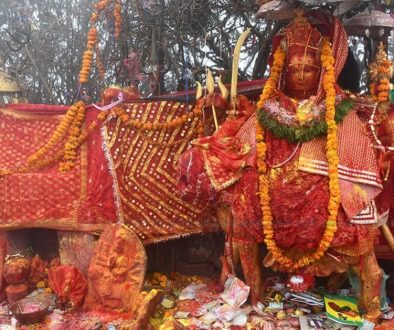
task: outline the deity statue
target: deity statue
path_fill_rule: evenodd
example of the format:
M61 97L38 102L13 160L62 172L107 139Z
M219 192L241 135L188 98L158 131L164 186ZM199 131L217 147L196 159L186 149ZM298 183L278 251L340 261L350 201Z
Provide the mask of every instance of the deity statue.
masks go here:
M380 314L379 296L382 273L374 253L374 241L378 233L378 225L387 221L391 198L391 179L389 151L384 145L392 145L393 135L389 121L391 107L386 103L376 103L372 99L344 92L336 82L348 56L347 35L337 18L311 11L313 26L300 11L296 18L274 37L270 65L270 75L253 112L249 101L239 98L235 115L229 117L214 135L194 141L193 146L179 159L180 186L191 195L192 189L203 200L216 203L227 208L222 211L231 222L226 232L240 248L240 256L247 283L251 286L252 302L259 298L259 269L257 244L264 240L268 250L264 262L265 266L291 273L308 273L318 276L328 276L331 272L342 273L351 267L359 276L362 285L360 303L365 312L365 318L375 320Z
M133 304L139 296L143 283L146 266L146 255L142 244L134 233L129 228L124 225L117 224L108 226L101 235L95 247L93 256L88 271L88 290L84 305L85 311L107 311L128 312L132 310Z

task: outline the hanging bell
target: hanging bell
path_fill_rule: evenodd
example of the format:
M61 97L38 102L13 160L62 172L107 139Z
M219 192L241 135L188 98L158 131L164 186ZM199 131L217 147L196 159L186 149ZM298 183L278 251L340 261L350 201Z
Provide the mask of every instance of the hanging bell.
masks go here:
M368 29L365 29L365 35L366 37L370 37L370 29L366 28Z
M379 37L383 37L385 31L384 28L380 28L378 32Z

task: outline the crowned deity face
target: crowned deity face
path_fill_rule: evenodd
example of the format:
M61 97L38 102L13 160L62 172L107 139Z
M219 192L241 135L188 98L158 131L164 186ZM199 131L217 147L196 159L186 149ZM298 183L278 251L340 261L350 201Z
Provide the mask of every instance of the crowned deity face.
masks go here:
M285 87L286 92L289 96L294 97L299 99L308 97L312 95L316 94L319 81L320 68L320 64L315 55L308 52L298 54L293 54L289 59L286 75L285 82Z

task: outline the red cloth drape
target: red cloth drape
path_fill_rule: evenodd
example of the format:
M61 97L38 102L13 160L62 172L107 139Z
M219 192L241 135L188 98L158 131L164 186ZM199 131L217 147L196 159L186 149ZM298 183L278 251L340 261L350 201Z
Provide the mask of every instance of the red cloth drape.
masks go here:
M44 227L58 229L97 230L105 224L116 222L116 214L112 186L112 180L108 170L108 164L101 147L101 139L99 129L91 134L87 142L79 151L77 165L73 170L67 173L59 173L57 164L42 170L25 173L14 173L4 176L0 176L0 228ZM17 104L0 109L0 149L2 156L0 160L0 169L12 170L24 164L28 157L46 143L57 126L68 107L30 104ZM96 117L96 110L87 111L86 126Z
M56 267L53 267L48 270L48 276L49 284L52 289L58 296L63 303L71 302L74 307L81 306L85 297L86 292L87 288L87 281L83 275L76 267L70 266L60 266Z

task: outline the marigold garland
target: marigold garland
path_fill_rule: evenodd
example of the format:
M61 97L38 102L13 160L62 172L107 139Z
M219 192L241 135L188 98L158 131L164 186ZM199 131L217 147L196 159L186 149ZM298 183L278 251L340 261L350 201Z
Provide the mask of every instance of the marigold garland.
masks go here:
M389 100L390 83L390 79L392 75L393 71L393 63L389 60L386 52L385 52L383 43L380 43L375 57L375 61L369 65L369 72L372 83L369 86L371 96L375 102L385 102Z
M63 161L59 165L59 172L67 172L71 170L75 165L77 157L78 140L82 132L82 127L85 117L85 106L80 106L74 118L74 120L70 128L69 133L70 133L64 145L64 152Z
M385 78L381 79L379 79L379 84L377 88L378 92L377 102L384 102L388 100L389 98L390 84L389 79Z
M326 153L328 164L329 187L330 195L328 206L328 218L326 222L325 230L316 251L309 255L304 256L295 261L284 254L284 251L277 246L274 237L273 217L270 205L269 180L269 175L266 160L267 147L264 141L264 133L262 128L257 121L256 128L257 152L258 158L257 164L259 173L259 182L260 190L259 194L261 207L263 215L262 224L265 237L265 242L275 261L289 271L294 271L319 260L330 246L334 237L337 227L337 217L340 200L339 181L338 170L339 158L337 154L337 127L335 121L335 99L336 93L334 85L335 81L335 75L334 68L335 60L328 39L324 38L322 46L321 62L325 73L323 79L323 84L326 97L326 113L325 118L327 125L327 138ZM263 104L267 100L275 93L276 89L284 63L285 53L280 45L275 52L274 57L274 61L270 76L257 103L258 109L261 109Z
M97 41L97 29L94 27L93 27L89 30L87 38L87 47L88 49L92 49L95 48Z
M92 26L88 32L86 49L83 55L82 64L79 76L79 80L80 84L84 84L88 82L89 75L92 67L94 53L96 52L96 64L99 74L99 78L103 80L105 73L105 69L100 57L98 50L98 44L97 31L96 27ZM121 28L122 17L121 16L121 5L119 0L99 0L94 6L94 11L91 16L90 20L90 24L94 25L97 23L101 13L108 8L111 3L113 3L114 24L115 26L114 30L115 38L118 38L120 34Z
M114 35L116 39L118 39L120 35L122 22L121 9L121 5L119 1L119 0L114 4L114 10L113 12L115 20L114 24L115 26Z
M77 115L80 111L85 109L83 101L80 101L70 107L62 121L59 123L54 132L50 138L47 143L30 156L28 158L26 164L23 168L35 169L39 169L43 167L43 164L47 164L46 156L54 153L54 149L59 142L64 139L68 132L70 128L74 122Z
M80 72L79 78L79 82L82 84L87 83L93 60L94 50L94 49L97 43L97 30L94 26L89 30L87 38L87 46L86 44L87 50L83 53L82 66Z
M26 159L26 163L17 168L11 169L0 169L0 176L15 173L25 173L31 171L36 171L51 165L59 161L63 161L68 164L66 167L68 171L74 167L76 158L76 151L83 142L90 131L97 127L97 122L93 122L85 132L80 131L85 115L85 105L83 101L79 101L71 106L47 142Z
M96 59L95 59L97 70L98 68L99 78L100 80L104 80L106 71L105 67L101 59L100 52L97 46L96 48Z
M103 11L108 5L110 1L111 0L101 0L97 2L94 6L95 9L99 12Z
M89 75L91 68L93 60L93 56L94 52L91 50L86 50L83 55L82 66L79 76L79 82L82 84L86 83L88 80Z
M120 118L122 122L131 127L142 130L148 131L152 131L166 129L170 129L184 125L190 118L190 120L201 115L203 110L204 104L204 100L198 100L193 110L186 114L180 116L169 121L162 123L152 123L148 122L144 123L137 119L131 119L127 113L123 105L119 105L111 110L111 114L116 116ZM199 132L200 134L200 127Z

